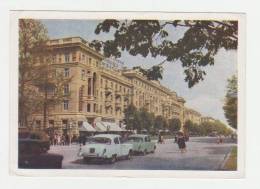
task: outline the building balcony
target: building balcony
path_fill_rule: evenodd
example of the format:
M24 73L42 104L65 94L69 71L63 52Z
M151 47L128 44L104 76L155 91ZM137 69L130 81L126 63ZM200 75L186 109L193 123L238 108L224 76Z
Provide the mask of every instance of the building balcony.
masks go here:
M116 99L117 98L121 97L122 93L121 91L116 91L115 94Z
M105 95L109 95L112 94L113 91L111 87L105 87Z
M106 100L105 103L105 107L111 107L112 105L112 101L110 100Z
M115 105L115 106L117 109L121 109L121 103L120 102L116 102Z
M86 101L92 101L96 100L96 97L92 95L86 95L88 96L83 96L83 100Z

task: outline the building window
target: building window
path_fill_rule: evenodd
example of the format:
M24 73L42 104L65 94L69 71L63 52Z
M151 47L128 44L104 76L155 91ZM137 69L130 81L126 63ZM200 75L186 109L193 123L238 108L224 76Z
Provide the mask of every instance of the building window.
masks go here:
M52 63L56 63L56 55L53 55L52 58Z
M81 60L81 53L79 53L79 63Z
M69 53L66 53L65 56L65 61L67 64L70 60L70 56Z
M92 62L92 58L89 58L89 64L90 66Z
M70 69L68 68L64 68L64 77L69 77L70 73Z
M36 120L36 126L37 128L41 127L41 120Z
M84 80L85 80L85 70L81 70L81 79Z
M54 127L54 120L49 120L49 127Z
M82 54L82 61L85 62L85 56L86 55Z
M102 105L100 105L100 113L102 113Z
M94 112L96 113L96 104L94 104L93 111Z
M91 78L88 78L88 95L91 95L91 89L92 91L91 86Z
M87 112L91 112L91 105L89 104L87 104Z
M66 84L64 86L64 95L68 95L69 93L69 86L70 85Z
M73 52L72 57L72 61L76 61L76 52Z
M63 103L63 108L64 110L68 110L69 105L69 101L68 100L64 100Z

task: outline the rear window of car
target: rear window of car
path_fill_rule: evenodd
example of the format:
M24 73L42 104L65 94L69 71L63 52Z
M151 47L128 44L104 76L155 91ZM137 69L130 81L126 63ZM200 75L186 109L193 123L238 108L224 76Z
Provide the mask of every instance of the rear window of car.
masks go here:
M133 142L143 142L143 138L139 137L130 137L129 136L128 141Z
M103 137L94 137L89 139L91 140L88 142L92 143L96 143L107 144L111 144L111 139Z

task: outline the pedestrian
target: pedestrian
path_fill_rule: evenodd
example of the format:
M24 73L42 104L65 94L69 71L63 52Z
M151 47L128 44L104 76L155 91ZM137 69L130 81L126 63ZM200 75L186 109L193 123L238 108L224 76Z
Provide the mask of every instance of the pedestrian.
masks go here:
M177 143L179 148L182 154L183 153L187 151L186 149L185 138L183 133L179 133L177 139Z
M159 131L158 138L158 143L162 143L162 137L160 132Z

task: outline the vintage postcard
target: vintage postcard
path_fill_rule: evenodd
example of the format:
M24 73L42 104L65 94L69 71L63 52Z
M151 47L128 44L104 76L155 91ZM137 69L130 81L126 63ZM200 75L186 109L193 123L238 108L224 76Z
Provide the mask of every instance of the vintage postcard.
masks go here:
M11 11L11 44L10 55L11 72L10 157L10 167L13 174L33 176L71 176L174 177L185 178L189 177L212 178L241 178L244 174L245 127L244 118L245 46L245 16L241 14L209 13L167 13L145 12L77 12L42 11Z

